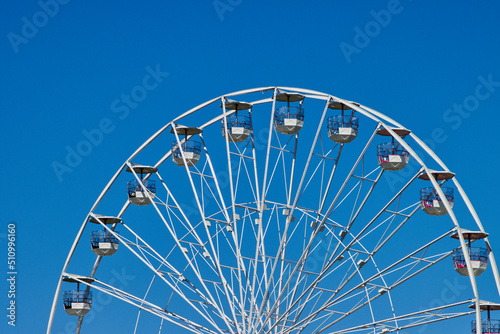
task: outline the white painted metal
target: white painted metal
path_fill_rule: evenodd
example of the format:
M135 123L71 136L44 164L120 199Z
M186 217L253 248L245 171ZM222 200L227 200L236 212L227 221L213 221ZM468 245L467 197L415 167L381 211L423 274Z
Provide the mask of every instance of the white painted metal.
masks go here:
M427 204L423 201L421 201L421 207L426 214L437 216L444 215L448 212L444 204L441 200L434 199L431 204ZM454 202L447 201L450 207L453 208Z
M202 129L195 127L190 127L182 125L174 125L170 132L175 134L176 140L176 144L174 149L173 147L172 157L174 162L179 166L184 167L182 166L192 167L198 162L200 158L200 154L195 152L185 151L185 149L190 144L189 139L196 135L201 133ZM184 135L184 139L180 140L179 135Z
M482 274L486 269L487 267L487 263L483 263L485 262L471 260L472 270L474 276L478 276ZM456 262L454 262L454 267L456 271L460 274L464 276L468 276L469 275L469 271L467 267L465 266L461 266Z
M150 191L146 189L145 191L135 191L133 196L129 196L129 200L134 204L137 205L148 205L152 202L148 199L153 197L154 196ZM149 196L146 194L149 193Z
M275 126L277 131L283 134L287 134L292 135L297 133L303 127L304 123L304 121L294 118L285 118L283 122L283 124L276 124Z
M65 307L65 310L69 315L82 316L86 315L90 310L91 308L91 304L89 303L83 303L73 302L69 307Z
M251 130L243 127L232 126L231 129L231 133L227 133L227 129L223 134L225 138L227 137L230 141L235 142L242 142L246 140L250 135L251 134Z
M451 249L440 249L445 236L461 228L449 201L438 203L449 215L454 228L438 236L421 232L419 245L408 252L394 257L389 264L379 265L379 254L383 254L411 219L418 219L419 203L411 200L410 188L419 175L426 174L440 197L445 198L438 183L440 176L430 169L415 152L415 147L442 168L444 173L460 194L480 231L484 230L475 211L456 178L427 146L413 134L408 134L414 146L397 131L402 126L381 113L360 104L315 91L288 87L264 87L231 93L208 101L173 119L138 148L111 179L93 206L78 233L69 253L57 287L46 333L51 332L63 277L91 216L124 245L123 252L138 259L152 275L150 286L142 298L97 280L91 288L123 301L139 310L136 333L143 313L153 314L163 321L161 327L165 332L174 325L194 333L381 333L392 332L475 313L480 332L479 292L463 235L457 235L465 255L476 311L462 310L459 306L472 301L467 300L399 315L393 301L392 291L419 279L423 272L450 257ZM159 138L169 138L166 132L198 112L204 124L192 124L198 132L184 134L173 131L178 145L199 133L205 154L198 157L196 167L181 149L182 168L171 169L165 162L173 155L171 150L161 157L154 166L163 196L144 193L164 228L169 242L158 249L151 237L137 233L124 217L132 206L126 201L116 218L125 220L123 226L128 237L114 232L117 222L107 225L93 212L127 166L137 179L132 160ZM382 199L379 190L384 188L380 181L385 169L395 169L394 163L407 165L409 161L389 161L392 165L379 168L373 152L373 139L377 131L383 131L409 152L419 169L413 177L405 177L403 183ZM331 145L324 122L326 111L332 102L354 110L369 132L369 123L375 127L373 134L365 138L366 143ZM274 114L277 96L289 92L301 97L306 102L317 101L326 103L322 114L308 106L308 124L299 124L304 130L286 138L274 130ZM235 112L236 105L227 98L244 97L253 120L269 116L268 125L258 123L243 142L228 136L227 117ZM152 286L160 283L172 293L161 306L151 302ZM489 240L485 237L492 271L500 295L500 279ZM222 113L207 118L204 109L218 102L222 103ZM361 153L349 161L349 149L360 144ZM185 179L185 189L172 185L172 178ZM214 127L218 127L219 138L203 138ZM96 275L102 259L99 255L89 277ZM385 303L386 318L379 318L379 303ZM219 161L222 151L228 160L221 171ZM76 332L84 325L84 318L80 315ZM186 207L185 199L192 198L192 205ZM220 134L221 119L224 125L222 140ZM310 264L312 259L318 262L314 268ZM353 167L345 169L344 161ZM173 295L177 302L169 302Z
M353 141L356 137L358 133L358 130L350 127L339 127L337 132L329 131L329 138L333 141L337 143L349 143Z
M397 171L402 169L408 164L409 160L409 156L397 155L390 155L386 158L382 157L379 157L379 164L383 169L391 171Z
M99 242L97 247L92 247L92 251L97 255L102 256L109 256L115 254L118 249L119 244L118 243L110 242Z

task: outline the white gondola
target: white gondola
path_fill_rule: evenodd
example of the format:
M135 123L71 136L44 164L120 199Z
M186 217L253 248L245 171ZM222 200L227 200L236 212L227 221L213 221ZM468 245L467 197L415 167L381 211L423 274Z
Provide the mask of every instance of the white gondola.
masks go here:
M63 302L65 311L70 315L83 316L89 312L91 308L92 300L92 292L88 288L84 290L80 290L80 282L92 283L94 280L93 278L74 275L67 275L63 277L63 281L66 282L77 283L77 290L71 290L63 292Z
M409 152L400 145L398 141L397 143L392 135L387 129L382 128L377 131L377 134L384 136L391 136L392 140L391 142L379 144L377 147L377 151L378 161L379 165L385 170L395 171L403 169L407 165L409 161ZM393 130L398 136L403 137L407 135L411 132L410 130L397 128L393 128Z
M444 203L443 199L439 195L435 188L431 187L427 187L420 190L420 204L423 211L430 215L438 216L447 214L447 210ZM454 189L446 187L441 187L442 192L443 192L448 203L451 209L454 204Z
M156 181L148 179L144 179L144 174L151 174L157 171L156 167L133 164L131 166L127 167L126 171L132 173L132 171L139 175L140 174L140 181L136 179L131 180L127 183L127 187L128 197L131 203L137 205L147 205L151 203L151 199L154 198L156 191Z
M467 247L474 276L478 276L484 272L487 268L488 260L488 251L486 248L478 247L471 247L471 242L475 240L483 239L488 236L488 233L483 232L479 231L470 231L461 229L460 232L468 243ZM465 258L463 250L460 248L456 248L453 252L453 262L455 270L460 274L464 276L468 276L469 275ZM459 239L459 232L455 232L450 238Z
M179 137L179 142L176 141L172 142L172 158L175 163L179 166L183 166L192 167L199 161L201 152L201 143L192 139L188 139L188 136L192 136L200 133L203 131L201 129L194 127L188 127L180 125L172 128L170 132L173 133L177 133L177 135L184 135L184 139L182 141Z
M500 304L481 300L479 300L479 306L481 311L487 311L487 319L481 319L481 330L483 334L496 334L500 333L500 320L491 319L490 311L500 310ZM476 320L472 320L472 333L477 334L477 325ZM469 304L469 308L476 309L476 304L474 303L470 305Z
M437 192L434 188L424 188L420 190L420 199L421 207L427 214L436 216L443 215L447 214L447 210L442 200ZM429 172L436 181L448 180L454 177L456 175L454 173L447 171L438 171L430 170ZM441 187L441 191L442 190L450 207L453 207L454 201L454 190L450 188L445 187ZM419 176L420 179L425 180L430 180L430 175L424 171Z
M281 92L276 95L276 101L285 102L287 103L287 106L283 106L279 108L274 110L274 125L277 131L283 134L295 134L300 131L303 126L304 122L304 110L302 107L302 103L305 97L303 95L296 93L291 93ZM299 102L299 106L291 106L290 103L293 102Z
M242 142L246 140L250 135L252 131L252 126L251 117L246 115L239 114L238 111L247 110L252 108L252 104L244 102L240 102L232 100L226 99L225 102L220 106L226 108L226 110L235 110L234 114L228 116L224 119L221 120L221 126L222 134L225 139L226 135L226 125L227 127L228 140L232 142Z
M104 229L104 230L91 231L91 248L94 253L99 256L108 256L112 255L116 252L118 248L119 242L118 238L109 232ZM89 221L93 223L98 224L114 225L119 223L123 220L117 217L105 216L95 214ZM120 232L115 231L116 235Z
M336 110L341 110L341 115L331 116L328 119L327 130L328 128L328 135L331 140L337 143L348 143L354 140L358 134L359 122L358 117L354 116L354 111L349 115L344 114L344 111L352 110L353 109L340 102L333 101L328 104L328 108Z

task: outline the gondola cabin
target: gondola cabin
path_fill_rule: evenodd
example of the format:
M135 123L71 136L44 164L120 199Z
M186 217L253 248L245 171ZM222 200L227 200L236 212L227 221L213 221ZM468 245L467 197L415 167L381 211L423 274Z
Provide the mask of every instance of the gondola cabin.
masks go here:
M251 117L248 115L242 114L241 111L248 110L252 108L252 104L244 102L240 102L226 99L221 106L223 108L227 111L228 110L234 110L233 114L228 116L221 120L221 129L223 137L227 139L232 142L242 142L246 140L250 135L252 131L252 126Z
M490 312L496 310L500 310L500 304L481 300L479 301L480 311L487 311L487 319L481 319L481 332L484 334L496 334L500 333L500 320L491 319L491 315ZM478 334L478 328L476 320L473 320L471 324L472 326L472 334ZM476 303L469 305L469 308L476 309Z
M420 189L420 205L423 211L430 215L444 215L448 212L441 198L435 188L431 187ZM447 171L438 171L430 170L428 171L423 171L418 177L420 179L429 181L431 177L436 181L442 181L452 179L455 175L454 173ZM454 189L446 187L441 187L442 192L443 192L450 207L453 207L454 201Z
M120 232L113 231L116 235L108 231L105 228L102 230L91 231L91 248L94 253L99 256L109 256L115 254L118 248L119 241L116 236ZM115 225L121 222L121 219L116 217L97 215L92 216L89 221L96 224Z
M179 166L184 166L191 167L197 164L200 159L201 151L201 143L193 139L192 137L197 134L199 134L203 131L201 129L194 127L188 127L179 125L172 128L171 133L176 133L176 140L172 142L172 158L174 162ZM183 140L180 136L184 136Z
M275 129L279 132L283 134L295 134L301 130L303 126L304 122L304 110L302 107L302 103L305 97L303 95L296 93L280 92L276 94L276 101L282 102L286 102L286 106L282 106L274 110L274 123ZM298 101L298 105L291 105L291 103L297 103Z
M337 143L348 143L354 140L358 134L359 122L358 117L354 116L354 112L351 108L340 102L333 101L328 104L328 108L341 111L340 115L331 116L327 119L327 123L328 135L331 140ZM352 110L351 114L345 114L345 111L349 111Z
M460 232L467 243L467 252L468 250L471 265L474 276L478 276L486 270L488 262L488 251L486 248L478 247L471 247L472 241L482 239L488 236L487 232L475 231L461 230ZM456 248L453 252L453 262L455 270L460 274L464 276L468 276L467 262L464 255L462 248ZM455 239L459 239L458 231L450 236Z
M391 136L392 140L391 142L379 144L377 147L378 165L384 169L384 170L395 171L403 169L408 163L410 158L409 153L400 143L396 141L390 132L387 129L383 128L377 131L377 135L387 136ZM403 137L407 135L411 132L410 130L397 128L393 128L392 131L396 133L398 136Z
M131 164L127 167L126 171L134 174L135 178L127 183L127 189L128 197L131 203L135 205L146 205L150 204L155 195L156 191L156 183L154 180L150 180L148 177L144 178L144 174L151 174L157 171L157 167L139 165L135 164Z
M62 280L65 282L77 283L77 290L71 290L63 292L63 303L65 311L70 315L83 316L89 312L91 308L92 302L92 293L88 287L84 290L80 290L80 282L84 282L90 284L95 281L93 278L74 275L65 275Z
M434 187L430 187L420 189L420 201L421 207L423 211L430 215L436 215L434 216L444 215L448 212L441 197L438 193ZM451 209L453 207L454 201L454 189L446 187L440 187L445 196L445 199L448 203Z

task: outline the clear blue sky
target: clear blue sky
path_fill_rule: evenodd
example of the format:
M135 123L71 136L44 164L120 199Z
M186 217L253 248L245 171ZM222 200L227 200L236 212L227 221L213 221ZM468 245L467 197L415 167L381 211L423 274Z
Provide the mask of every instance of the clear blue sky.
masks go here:
M416 0L355 2L321 0L310 2L240 0L117 2L43 0L15 2L0 3L1 51L3 61L0 65L2 162L4 166L2 212L0 237L2 277L7 276L5 236L9 222L17 224L17 325L14 329L6 324L7 285L3 278L0 285L0 333L41 333L45 331L54 292L65 258L82 221L104 186L120 165L141 143L173 117L211 98L242 89L274 85L309 88L359 102L382 112L409 128L421 138L430 139L435 128L443 129L445 140L433 147L436 153L458 177L491 236L494 251L500 254L500 230L496 210L499 200L500 179L496 173L500 143L496 133L500 119L500 20L500 3L492 1L473 3L461 0L449 3ZM104 134L89 150L89 154L63 172L55 170L56 162L64 164L70 149L76 149L89 132L100 127ZM127 101L122 97L138 85L150 85L142 101ZM143 78L153 71L157 80L144 84ZM500 297L492 289L490 298L498 302ZM469 327L446 331L466 333ZM64 327L60 319L58 330Z

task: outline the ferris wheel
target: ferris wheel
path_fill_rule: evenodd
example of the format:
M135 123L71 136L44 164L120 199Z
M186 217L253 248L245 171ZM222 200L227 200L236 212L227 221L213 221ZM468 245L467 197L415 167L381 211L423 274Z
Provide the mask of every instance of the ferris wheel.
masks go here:
M85 327L112 321L128 324L132 333L156 332L229 333L405 333L442 321L471 320L474 333L500 333L500 321L490 319L490 311L499 309L500 281L488 234L454 173L411 131L385 115L359 103L312 90L286 87L264 87L235 92L212 99L172 119L140 146L122 165L103 190L84 221L69 252L58 283L47 329L48 334L60 318L74 316L77 320L76 333L85 332ZM111 276L123 267L133 280L127 283ZM442 283L456 282L460 288L443 290ZM97 294L108 302L109 308L98 305ZM487 289L499 291L495 296L480 294ZM492 278L484 281L475 278L482 274ZM85 321L97 306L100 310L92 314L92 321Z

